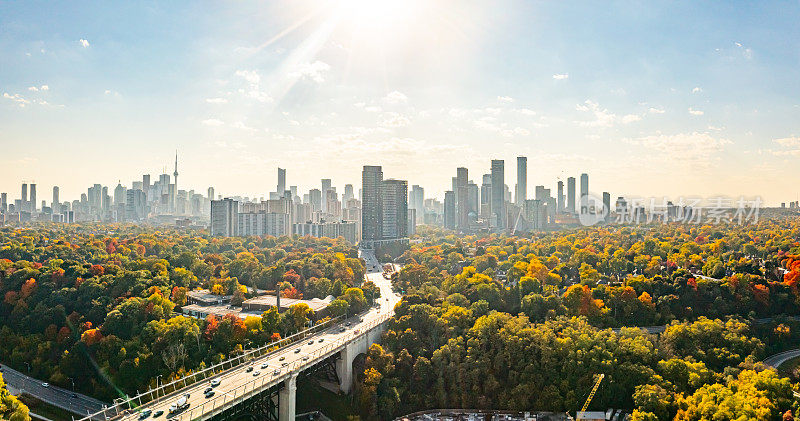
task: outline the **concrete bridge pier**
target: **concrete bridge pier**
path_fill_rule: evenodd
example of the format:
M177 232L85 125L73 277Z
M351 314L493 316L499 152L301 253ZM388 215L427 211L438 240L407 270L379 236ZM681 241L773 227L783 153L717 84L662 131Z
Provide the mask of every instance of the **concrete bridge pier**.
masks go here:
M296 402L297 380L297 375L295 374L284 381L284 388L280 390L279 394L278 417L279 421L294 421L296 416Z

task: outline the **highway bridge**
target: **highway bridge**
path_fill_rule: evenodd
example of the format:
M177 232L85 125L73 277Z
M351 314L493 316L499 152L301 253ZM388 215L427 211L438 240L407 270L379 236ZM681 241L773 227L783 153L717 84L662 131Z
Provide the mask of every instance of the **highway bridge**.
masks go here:
M394 306L401 298L392 291L390 281L383 278L381 265L370 251L363 251L361 257L367 262L367 278L380 287L381 295L376 306L358 316L327 325L321 329L276 350L249 353L222 369L212 367L201 374L196 373L189 377L170 383L128 399L81 419L81 421L110 420L168 419L176 421L222 419L259 419L283 421L295 420L296 388L298 375L323 365L334 366L341 392L350 392L353 382L353 362L358 355L365 354L371 344L378 342L388 320L392 317ZM176 411L174 405L185 396L186 405ZM205 393L209 388L214 393Z

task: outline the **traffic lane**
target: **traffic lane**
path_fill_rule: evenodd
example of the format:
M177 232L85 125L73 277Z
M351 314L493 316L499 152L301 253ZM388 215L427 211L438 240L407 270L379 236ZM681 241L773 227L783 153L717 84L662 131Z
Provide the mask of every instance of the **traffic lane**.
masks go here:
M29 395L44 401L49 401L50 403L77 414L86 415L87 411L93 413L102 409L102 404L86 399L81 398L82 395L78 394L74 399L72 396L73 392L56 386L44 387L39 380L25 375L4 365L3 366L3 375L7 384L20 393L24 392Z
M206 399L203 391L210 386L211 379L188 386L184 392L190 394L188 401L190 405L183 413L200 406L220 395L234 396L234 391L250 381L255 377L268 376L276 369L281 368L281 375L288 373L282 364L286 362L289 367L294 363L304 363L303 358L311 355L315 351L322 349L329 343L341 337L341 333L328 329L319 336L315 336L315 342L313 346L309 345L307 341L291 345L278 354L274 354L266 360L256 360L252 363L241 366L222 376L221 384L214 389L215 393L211 398ZM144 405L141 409L148 408L154 412L161 410L168 415L168 408L184 395L178 394L155 405ZM138 412L131 412L121 418L125 420L139 420ZM262 369L261 365L267 363L268 369ZM252 365L254 369L248 373L247 368ZM293 351L298 348L302 350L298 354ZM258 376L252 375L257 371L261 372ZM281 356L285 357L283 361L279 360ZM324 342L318 342L321 337ZM306 352L302 351L305 345ZM353 330L347 330L346 332L353 332ZM176 417L181 414L177 412Z
M203 392L210 384L210 380L194 384L186 388L185 392L190 394L188 401L191 405L184 412L194 407L198 407L215 398L218 393L229 395L244 384L248 383L256 376L252 374L259 370L259 376L270 376L276 369L280 369L282 375L296 363L304 363L303 358L311 355L316 351L323 349L327 344L340 338L344 335L361 333L361 329L387 312L400 299L392 293L389 281L384 279L379 271L369 274L374 278L382 293L381 309L372 309L361 318L355 317L347 320L352 324L340 333L341 324L308 337L308 339L288 346L279 352L255 360L251 363L240 366L222 377L223 381L215 390L215 395L207 400ZM169 407L183 395L177 394L153 406L145 406L153 411L162 410L167 414ZM136 413L123 417L123 419L138 419ZM253 370L248 372L247 367L253 365ZM261 369L261 364L266 364L267 368ZM307 344L313 339L313 345ZM320 337L323 341L319 342ZM284 360L279 359L283 356Z

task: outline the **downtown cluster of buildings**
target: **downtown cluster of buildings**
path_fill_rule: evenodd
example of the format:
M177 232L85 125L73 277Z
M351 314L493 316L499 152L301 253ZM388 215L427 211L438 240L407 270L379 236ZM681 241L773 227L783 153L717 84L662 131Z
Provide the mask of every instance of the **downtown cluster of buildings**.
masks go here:
M130 186L124 186L120 183L113 189L96 183L81 195L80 200L60 201L58 185L53 187L52 198L49 207L46 200L37 201L36 183L22 183L20 198L9 204L6 193L0 193L0 223L55 222L71 223L80 222L131 222L172 223L177 220L188 225L192 220L205 222L210 214L210 204L214 194L214 189L209 187L206 195L178 189L178 164L176 155L173 175L163 173L156 179L151 180L151 174L143 175L141 181L133 181Z
M346 184L341 195L332 184L331 179L322 179L320 187L309 190L302 198L298 194L297 186L286 186L286 170L278 167L278 182L276 190L269 194L269 199L262 198L257 200L239 196L210 201L210 233L214 236L274 236L293 235L336 238L341 236L352 243L358 243L361 238L361 201L355 197L353 184Z
M566 192L564 182L559 179L554 193L543 185L534 186L534 197L528 198L527 167L527 157L517 157L517 172L513 198L509 187L505 181L505 161L492 159L489 172L482 175L480 185L469 179L468 168L456 168L456 176L452 178L452 188L445 192L444 202L440 204L436 200L424 199L424 192L421 186L412 186L411 203L423 215L418 222L429 224L440 224L446 228L466 233L500 231L509 230L516 232L551 229L563 225L577 225L579 215L601 213L601 209L610 210L610 193L604 192L601 198L590 196L588 174L580 174L580 190L576 192L576 177L567 177Z
M20 198L9 204L6 193L0 194L0 225L34 222L125 222L159 224L175 224L180 227L208 227L212 236L280 236L289 235L342 238L350 242L376 246L408 241L408 237L415 234L417 225L437 225L462 233L497 232L507 231L513 233L546 230L608 222L612 215L611 196L607 191L597 196L590 194L588 173L557 181L554 190L538 184L532 188L533 196L528 197L527 157L516 158L516 181L513 192L506 183L506 168L504 160L492 160L487 173L479 175L480 185L471 179L467 168L457 168L450 187L442 199L425 196L425 189L420 185L409 186L407 180L385 179L381 166L363 166L361 188L356 191L353 184L345 184L340 191L329 178L322 179L319 186L300 195L297 186L286 186L286 169L278 168L278 186L266 197L214 197L214 188L210 186L205 194L178 189L178 165L176 156L174 173L160 175L156 181L147 175L125 187L120 182L113 190L99 184L92 185L78 200L61 202L58 187L53 187L53 196L49 206L45 200L37 202L36 184L22 183ZM629 215L623 222L647 220L654 212L652 204L649 213L641 200L629 202L620 196L614 204L614 217ZM694 215L691 207L664 202L662 221L683 220ZM791 202L789 208L798 208L797 202Z

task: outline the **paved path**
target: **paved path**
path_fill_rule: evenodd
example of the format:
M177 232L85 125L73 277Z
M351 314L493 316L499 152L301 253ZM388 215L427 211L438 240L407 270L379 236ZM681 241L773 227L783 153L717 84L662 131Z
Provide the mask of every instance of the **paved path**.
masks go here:
M105 403L94 398L80 394L52 385L45 387L42 381L28 376L3 364L2 369L3 377L8 388L13 394L26 394L44 402L75 414L84 416L90 413L94 413L102 409Z

